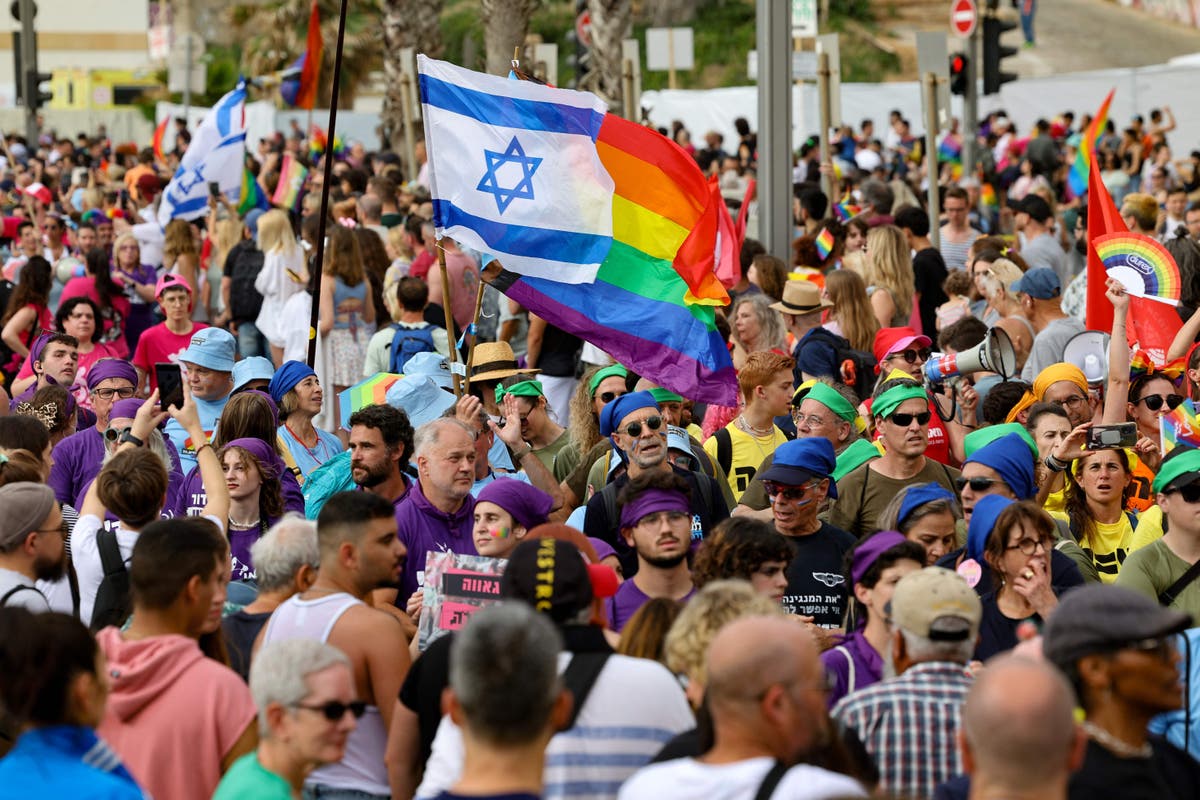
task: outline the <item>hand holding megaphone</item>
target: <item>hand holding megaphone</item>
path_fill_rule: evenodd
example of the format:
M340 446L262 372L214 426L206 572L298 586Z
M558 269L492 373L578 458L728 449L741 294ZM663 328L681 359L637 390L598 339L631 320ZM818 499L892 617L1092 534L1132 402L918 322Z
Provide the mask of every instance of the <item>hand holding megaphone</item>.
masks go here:
M986 371L996 373L1006 380L1016 375L1016 354L1010 338L1002 329L994 327L989 329L984 341L975 347L957 353L943 354L935 354L924 364L924 374L929 383L939 384L957 376Z

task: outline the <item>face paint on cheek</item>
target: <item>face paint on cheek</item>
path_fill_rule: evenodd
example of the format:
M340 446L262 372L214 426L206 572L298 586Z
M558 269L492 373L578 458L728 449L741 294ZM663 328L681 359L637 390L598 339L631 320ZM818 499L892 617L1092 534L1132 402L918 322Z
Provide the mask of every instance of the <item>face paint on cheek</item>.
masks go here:
M510 537L511 529L507 526L496 526L489 528L489 534L494 538L501 539Z

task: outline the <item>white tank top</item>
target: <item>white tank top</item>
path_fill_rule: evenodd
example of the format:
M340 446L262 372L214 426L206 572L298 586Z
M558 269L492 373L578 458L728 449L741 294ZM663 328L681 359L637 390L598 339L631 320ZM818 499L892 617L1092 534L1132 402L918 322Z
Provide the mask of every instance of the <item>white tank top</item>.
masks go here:
M384 757L387 738L387 732L377 706L368 705L365 713L347 740L343 760L317 769L306 778L307 783L388 796L390 791ZM296 594L278 607L268 620L264 643L300 638L326 642L334 626L343 613L362 602L346 593L339 593L304 601Z

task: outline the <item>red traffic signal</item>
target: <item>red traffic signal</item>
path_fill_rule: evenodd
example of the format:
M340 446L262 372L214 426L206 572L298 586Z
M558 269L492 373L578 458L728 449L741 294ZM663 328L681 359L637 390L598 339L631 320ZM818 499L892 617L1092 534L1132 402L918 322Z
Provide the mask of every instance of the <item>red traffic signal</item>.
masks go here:
M951 93L957 95L966 95L968 84L968 60L966 55L962 53L956 53L949 56L949 80Z

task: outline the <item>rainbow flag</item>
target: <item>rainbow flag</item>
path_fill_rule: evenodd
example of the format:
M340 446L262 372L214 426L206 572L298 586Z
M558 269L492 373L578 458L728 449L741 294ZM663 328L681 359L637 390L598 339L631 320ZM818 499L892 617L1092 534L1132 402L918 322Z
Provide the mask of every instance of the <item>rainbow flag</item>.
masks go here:
M837 218L840 222L844 223L861 213L861 207L854 204L849 194L846 194L842 199L834 205L834 211Z
M338 396L339 400L341 419L341 427L350 430L349 418L353 413L369 405L386 404L386 396L387 390L404 376L392 373L379 372L340 392Z
M169 114L156 126L152 139L152 148L156 158L160 162L165 160L164 152L162 146L166 129L171 119Z
M983 207L992 211L997 211L999 208L999 200L994 186L991 183L983 182L980 188L980 202Z
M291 153L284 153L280 171L280 177L271 201L275 206L293 211L298 208L304 183L309 170L301 164Z
M1176 447L1181 445L1194 448L1200 448L1200 421L1195 403L1189 398L1175 409L1167 413L1160 419L1161 445L1161 451L1164 456Z
M243 216L251 210L257 208L266 210L270 208L270 203L261 187L250 170L244 168L239 201L237 208L239 215Z
M834 238L828 227L822 229L815 240L815 247L822 261L826 259L832 251L835 243Z
M306 49L289 68L290 77L281 82L280 89L281 95L287 105L294 108L312 109L315 104L323 52L323 39L320 29L319 9L317 0L312 0L306 38Z
M1086 194L1089 182L1090 167L1097 141L1105 129L1110 105L1115 91L1115 87L1108 94L1081 138L1071 170L1068 176L1069 187L1076 197L1082 197Z
M939 162L948 162L961 164L962 160L962 143L960 139L951 135L946 135L939 144L937 153Z
M569 284L502 271L492 285L547 321L594 344L634 371L690 399L730 406L737 404L737 384L731 358L715 323L714 303L728 302L726 294L713 272L719 217L714 198L694 161L675 144L651 129L609 114L604 117L597 142L601 161L614 181L612 245L592 284Z
M309 140L309 162L315 165L328 148L328 140L326 132L318 126L313 125ZM333 156L337 158L343 155L345 151L344 144L339 134L335 134L333 146Z

